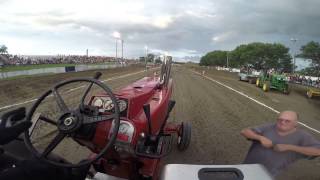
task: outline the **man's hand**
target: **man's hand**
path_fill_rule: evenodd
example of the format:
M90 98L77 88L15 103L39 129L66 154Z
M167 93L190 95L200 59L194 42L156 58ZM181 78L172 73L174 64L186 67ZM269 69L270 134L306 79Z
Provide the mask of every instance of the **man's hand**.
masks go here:
M273 149L278 152L280 152L291 151L292 150L292 146L294 145L284 144L278 144L274 145Z
M246 128L241 131L241 135L245 137L250 140L255 140L260 142L263 147L268 148L272 148L273 146L273 144L271 140L257 133L251 129L250 128Z
M273 144L271 140L263 136L260 136L259 140L262 146L266 148L272 148L273 146Z

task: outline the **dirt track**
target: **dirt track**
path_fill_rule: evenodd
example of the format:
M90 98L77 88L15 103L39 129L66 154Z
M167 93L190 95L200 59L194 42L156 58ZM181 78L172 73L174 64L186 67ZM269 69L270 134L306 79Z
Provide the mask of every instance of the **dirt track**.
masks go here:
M94 73L100 70L96 70L97 71L92 71L76 72L60 74L55 74L27 77L19 78L12 80L0 80L0 96L1 98L0 103L0 107L10 104L16 103L36 98L50 88L55 84L61 81L76 77L93 77ZM100 79L104 80L112 77L117 77L117 76L134 72L143 70L144 68L141 66L132 66L130 67L122 68L118 68L103 70L99 71L103 73ZM122 82L126 79L119 79L116 83L117 84ZM128 83L133 79L128 78L129 81L125 81Z
M178 101L172 117L173 121L188 121L192 123L193 127L193 133L191 146L186 152L180 153L176 151L167 158L167 163L187 163L210 164L237 164L242 162L251 143L238 135L242 128L258 125L275 120L277 114L236 93L193 73L185 68L176 68L173 72L174 82L175 80L174 99ZM301 88L294 87L291 94L289 96L276 92L265 93L261 90L252 85L245 82L240 82L235 74L213 70L206 70L206 75L212 78L228 85L237 90L239 90L260 101L279 110L279 111L289 109L295 110L300 113L301 120L316 129L320 130L320 100L310 100L300 93ZM297 163L280 176L279 179L320 179L320 158L313 160L304 160ZM315 134L317 138L320 138L320 134ZM199 68L195 69L200 72Z
M275 120L277 114L215 83L211 82L200 76L193 73L189 69L181 67L175 67L173 70L174 88L174 98L177 102L176 106L172 113L171 121L188 121L192 123L193 129L192 144L186 152L181 153L174 150L172 154L167 157L165 161L167 163L217 164L238 164L242 162L250 145L251 144L239 135L240 130L246 127L258 125ZM289 96L274 92L264 93L253 85L244 82L240 82L235 74L212 70L207 70L206 75L211 77L236 89L280 111L288 109L297 110L300 114L301 120L316 129L320 130L320 99L312 100L305 98L301 87L295 87ZM279 179L309 179L307 180L319 179L320 158L313 160L303 160L288 169ZM143 74L133 76L115 81L107 82L113 89L117 89L137 79L141 78ZM134 70L129 70L125 72L113 72L117 75L132 72ZM1 89L0 98L8 95ZM24 88L24 84L17 85L18 89ZM41 82L46 82L45 77ZM315 134L319 139L320 135ZM197 67L196 71L201 71ZM11 94L15 94L13 89ZM15 98L13 102L17 102Z

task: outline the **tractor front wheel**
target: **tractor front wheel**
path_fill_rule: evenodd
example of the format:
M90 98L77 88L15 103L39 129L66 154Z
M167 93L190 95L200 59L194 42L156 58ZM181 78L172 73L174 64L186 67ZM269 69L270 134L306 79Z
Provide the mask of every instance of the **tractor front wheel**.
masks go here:
M270 87L270 83L269 82L265 82L263 85L263 91L267 92L268 90L269 92Z
M256 81L256 86L259 87L260 81L259 77Z
M183 151L187 149L190 143L191 139L191 124L188 122L183 122L181 125L181 126L178 133L178 143L177 141L178 149L179 151Z
M307 97L311 99L313 95L311 91L312 90L307 90Z

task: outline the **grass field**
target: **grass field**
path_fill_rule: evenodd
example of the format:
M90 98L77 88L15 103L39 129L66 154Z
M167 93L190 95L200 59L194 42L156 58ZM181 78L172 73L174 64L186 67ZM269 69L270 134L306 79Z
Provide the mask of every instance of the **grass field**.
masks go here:
M18 71L27 70L36 69L47 68L62 67L66 67L78 65L80 64L40 64L38 65L26 65L8 66L0 68L0 72L5 72ZM110 63L100 63L98 64L90 64L93 65L97 65L108 64L112 64Z

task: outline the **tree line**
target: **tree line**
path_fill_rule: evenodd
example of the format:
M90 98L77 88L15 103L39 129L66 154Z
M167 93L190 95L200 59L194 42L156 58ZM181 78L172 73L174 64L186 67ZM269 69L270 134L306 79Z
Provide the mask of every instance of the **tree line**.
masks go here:
M139 61L142 62L146 62L144 61L149 62L153 62L159 64L163 63L162 62L160 56L156 56L156 55L152 53L148 53L146 57L142 56L143 57L139 57Z
M237 46L234 50L230 51L217 50L209 52L204 56L200 59L200 65L209 66L219 66L238 67L245 66L249 65L258 70L265 69L269 69L273 68L280 72L292 72L293 67L292 62L292 57L289 53L289 48L279 43L269 43L253 42L255 43L244 44ZM308 59L312 59L312 67L307 70L312 72L308 72L314 75L316 74L320 75L320 43L312 41L305 45L300 48L301 53L296 56Z

